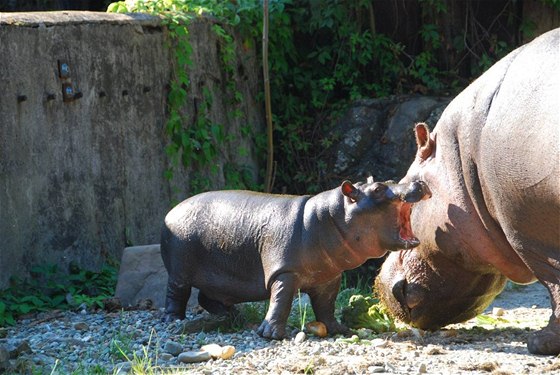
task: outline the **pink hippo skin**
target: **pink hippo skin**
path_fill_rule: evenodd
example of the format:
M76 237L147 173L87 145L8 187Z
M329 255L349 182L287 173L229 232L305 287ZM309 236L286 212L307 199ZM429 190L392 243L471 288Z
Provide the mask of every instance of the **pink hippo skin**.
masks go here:
M391 253L384 264L376 283L378 293L392 312L402 320L422 329L433 330L451 323L464 321L482 312L503 288L507 279L523 284L539 280L551 294L552 314L547 327L529 336L528 348L532 354L560 354L560 136L560 29L556 29L517 49L497 63L452 101L431 133L424 124L416 124L417 155L402 183L419 179L428 183L434 198L417 204L411 218L413 231L421 242L417 249Z

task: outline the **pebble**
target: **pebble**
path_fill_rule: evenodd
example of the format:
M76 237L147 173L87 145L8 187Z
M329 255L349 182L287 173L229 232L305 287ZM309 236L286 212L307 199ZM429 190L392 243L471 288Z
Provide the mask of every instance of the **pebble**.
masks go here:
M164 352L164 353L159 354L159 359L165 361L171 361L175 356L169 353Z
M385 373L386 371L385 367L381 366L371 366L368 368L368 372L371 373Z
M327 329L324 323L316 321L312 322L310 322L306 324L306 329L309 333L321 338L323 338L327 336Z
M231 358L235 353L235 347L231 345L221 346L217 344L209 344L201 347L201 350L209 353L212 358L217 359L223 359L225 360Z
M294 338L294 343L299 344L303 343L306 339L306 335L305 332L301 331L297 333L295 339Z
M163 351L170 354L173 356L177 356L181 353L183 352L183 346L180 344L173 341L167 341L164 346Z
M376 338L376 339L371 340L371 345L377 348L383 348L387 346L388 345L388 341L380 338Z
M202 350L198 350L200 351L190 351L184 352L179 354L178 359L179 363L192 363L203 362L207 361L211 359L211 356L209 352Z
M494 307L492 310L492 314L499 317L504 315L504 309L500 307Z
M86 323L82 322L78 322L74 324L74 329L80 331L86 331L90 328L89 327Z

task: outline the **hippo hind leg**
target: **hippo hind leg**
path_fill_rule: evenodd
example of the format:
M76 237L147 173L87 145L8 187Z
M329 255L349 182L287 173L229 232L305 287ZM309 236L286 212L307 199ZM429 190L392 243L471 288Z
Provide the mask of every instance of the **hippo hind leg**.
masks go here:
M529 338L527 346L530 353L546 355L556 355L560 354L560 285L557 283L553 283L544 281L543 283L548 289L552 298L552 302L553 312L548 325L541 330L532 334Z
M334 313L335 307L335 303L341 282L341 276L326 283L307 290L306 291L310 298L313 310L317 321L324 323L327 328L327 331L329 335L341 334L346 335L350 332L348 328L336 320Z
M165 306L165 315L162 320L165 322L171 322L177 320L183 320L185 317L187 303L190 297L191 291L191 285L184 283L179 283L169 280L168 282L166 299Z

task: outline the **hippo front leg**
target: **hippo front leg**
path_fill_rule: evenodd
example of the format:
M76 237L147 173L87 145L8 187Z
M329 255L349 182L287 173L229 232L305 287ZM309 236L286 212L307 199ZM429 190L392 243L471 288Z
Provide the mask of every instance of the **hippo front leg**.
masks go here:
M560 284L548 282L543 282L549 291L551 296L552 306L552 314L547 326L541 330L529 336L527 347L530 353L546 355L556 355L560 353Z
M306 290L306 293L309 295L316 320L325 324L329 335L341 334L345 335L350 332L348 328L337 321L334 314L336 298L338 294L341 282L341 275L335 279L327 283Z
M288 317L290 313L292 303L296 289L296 277L292 274L284 273L277 276L272 284L271 289L270 305L266 316L257 331L259 335L265 338L278 339L282 339L286 337L285 331Z

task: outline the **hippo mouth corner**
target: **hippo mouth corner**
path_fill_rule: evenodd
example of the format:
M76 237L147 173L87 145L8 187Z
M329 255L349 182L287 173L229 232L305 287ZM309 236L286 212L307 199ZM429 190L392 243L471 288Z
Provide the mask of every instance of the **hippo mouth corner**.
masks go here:
M412 203L407 203L403 202L401 205L400 210L398 217L399 237L399 245L401 249L410 249L415 247L419 245L420 243L419 239L415 236L412 230L411 223L411 212L413 205Z

